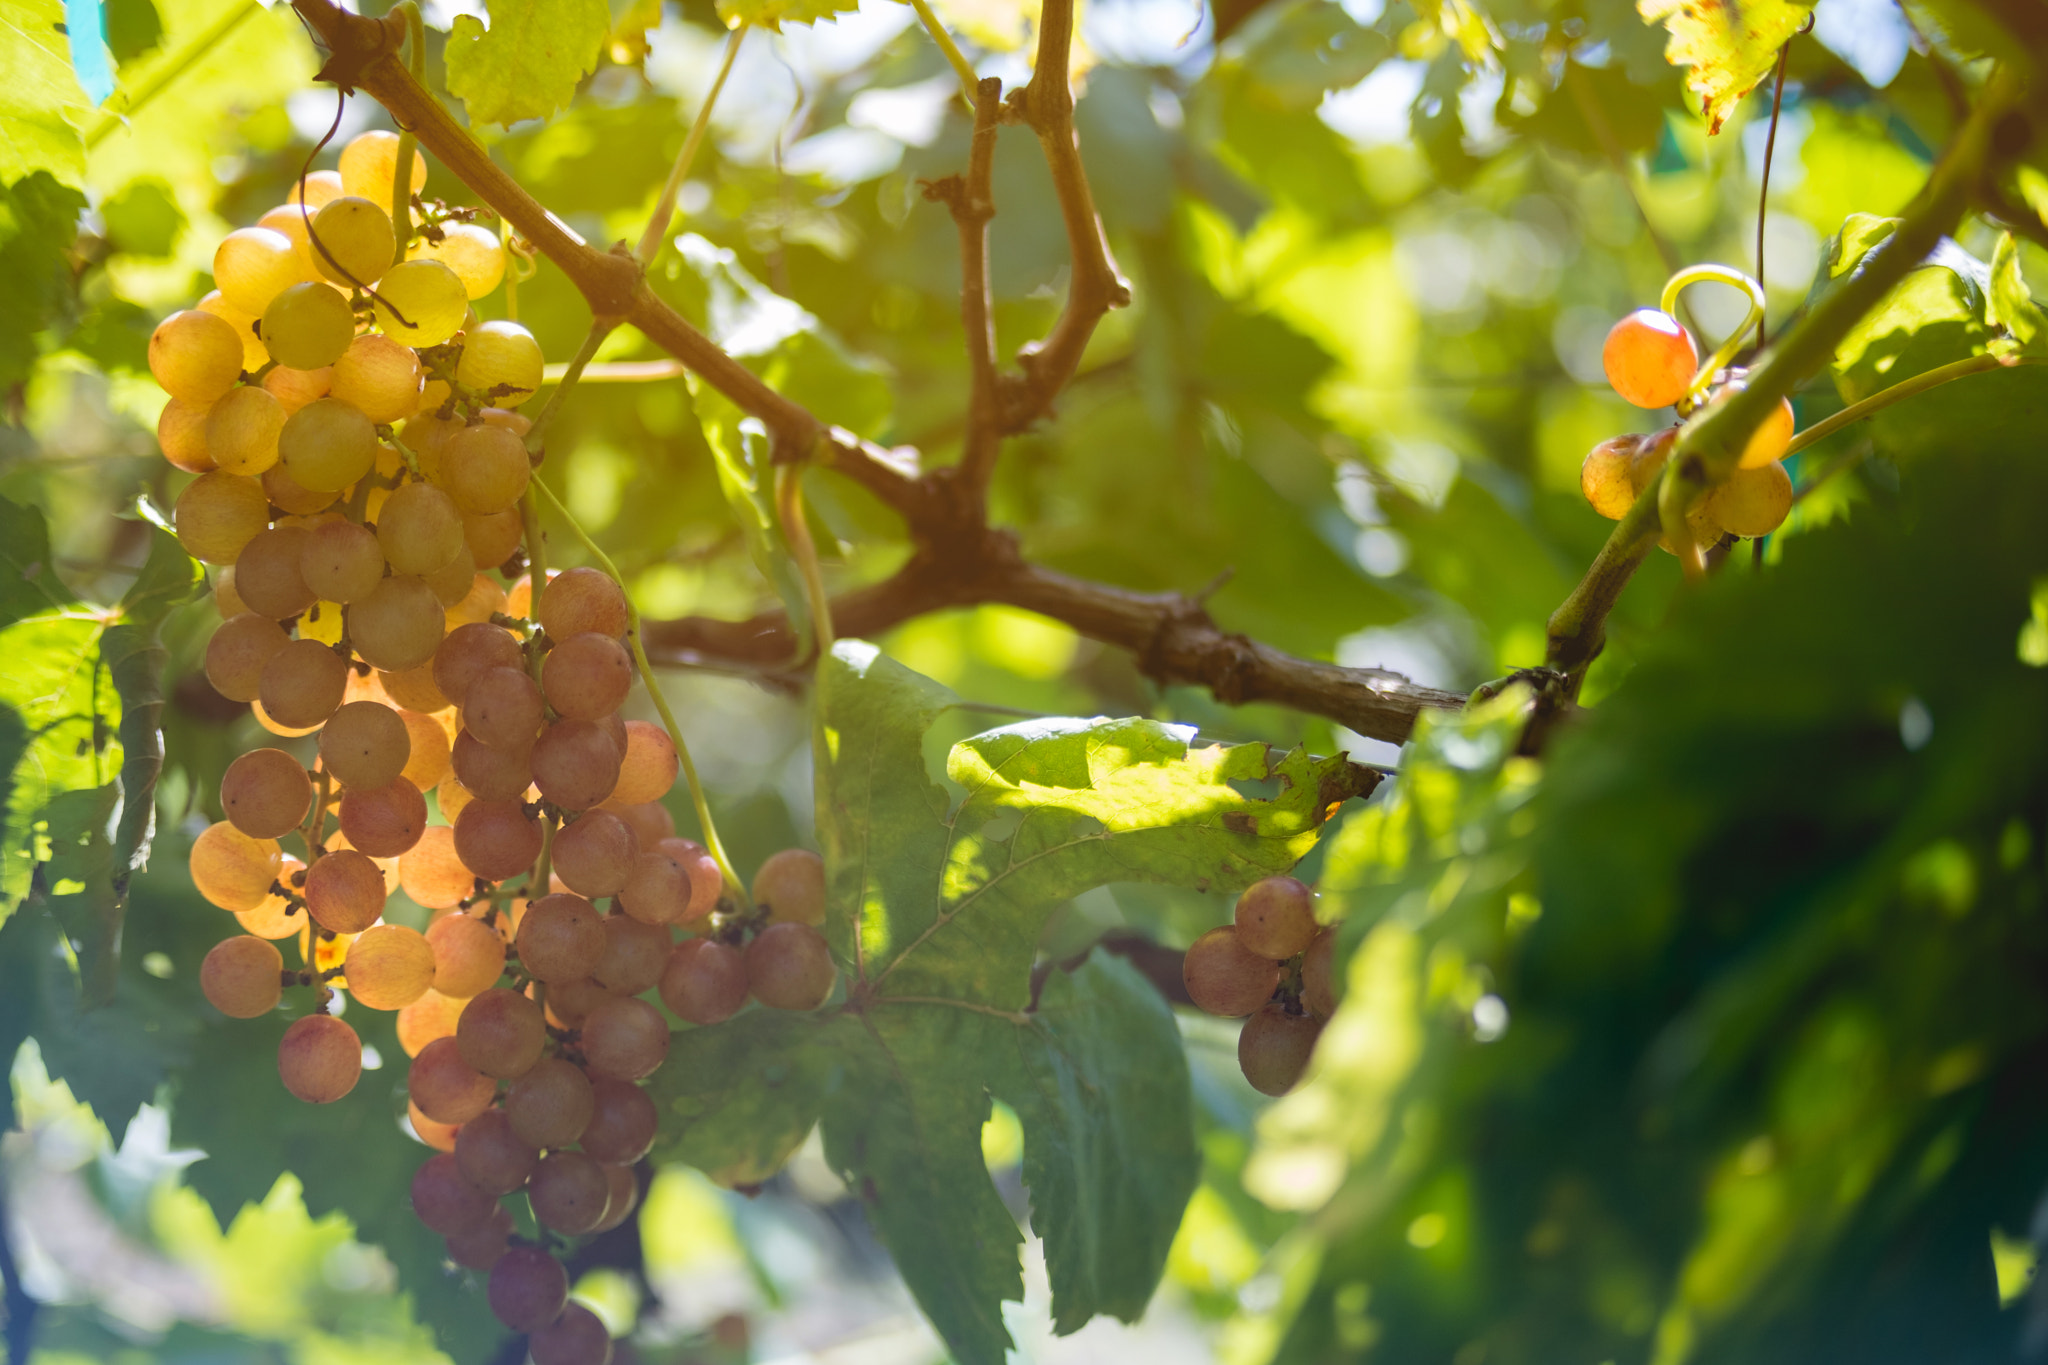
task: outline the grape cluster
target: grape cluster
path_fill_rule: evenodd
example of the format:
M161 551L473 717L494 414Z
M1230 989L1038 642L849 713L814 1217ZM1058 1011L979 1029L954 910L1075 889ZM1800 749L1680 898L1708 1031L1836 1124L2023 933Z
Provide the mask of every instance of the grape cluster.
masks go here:
M1236 902L1233 923L1209 930L1196 940L1184 956L1183 978L1192 1001L1207 1014L1246 1019L1237 1044L1240 1067L1247 1080L1262 1093L1278 1097L1292 1089L1304 1072L1320 1031L1337 1005L1330 981L1335 930L1316 924L1311 889L1293 877L1274 875L1251 885Z
M1639 309L1613 326L1603 346L1603 365L1610 384L1625 401L1642 408L1678 407L1683 415L1721 403L1744 386L1745 376L1738 368L1720 372L1699 403L1691 402L1700 357L1693 337L1673 316L1658 309ZM1749 438L1734 474L1701 497L1687 512L1688 530L1696 546L1711 547L1727 537L1754 538L1770 534L1784 522L1793 502L1793 485L1781 461L1794 434L1794 414L1789 401L1783 399ZM1618 521L1660 475L1681 428L1674 426L1653 433L1617 436L1594 446L1581 467L1581 490L1589 504L1604 517Z
M220 568L204 673L223 697L246 703L279 743L238 755L220 782L221 818L194 841L189 864L195 887L239 924L203 961L201 990L227 1016L257 1018L303 988L313 1006L284 1032L277 1063L284 1089L307 1103L331 1103L350 1093L362 1072L363 1045L336 1008L343 999L398 1015L412 1133L436 1151L413 1180L413 1208L459 1265L488 1273L490 1305L543 1365L606 1361L612 1346L602 1323L567 1298L566 1271L548 1250L516 1241L503 1197L523 1191L540 1226L568 1238L619 1225L639 1199L633 1168L655 1140L658 1112L640 1085L666 1058L671 1024L649 994L691 1024L723 1021L752 998L773 1009L814 1010L833 993L838 973L821 933L827 895L822 861L801 849L775 854L758 869L752 909L734 909L717 859L676 830L662 800L678 777L679 755L663 727L620 715L636 676L625 593L607 574L576 567L535 585L522 573L520 501L532 472L519 405L541 385L542 353L521 327L476 320L469 303L497 285L505 260L493 234L451 219L399 257L390 203L397 138L370 132L255 227L230 232L215 257L217 292L161 323L150 343L151 368L169 396L159 437L170 462L197 475L176 501L176 534L192 555ZM432 915L423 932L383 916L399 890ZM288 968L278 945L295 940L300 966Z

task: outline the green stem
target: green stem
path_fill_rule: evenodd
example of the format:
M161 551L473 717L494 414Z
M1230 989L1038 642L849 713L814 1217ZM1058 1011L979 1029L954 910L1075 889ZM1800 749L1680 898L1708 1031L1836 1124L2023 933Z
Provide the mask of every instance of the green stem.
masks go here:
M707 131L711 115L729 75L749 23L743 20L728 35L719 69L666 182L636 251L636 256L643 267L651 263L658 252L674 212L677 197Z
M833 648L834 635L829 602L816 549L804 512L801 487L802 467L781 463L774 469L774 494L778 517L801 572L813 631L816 657L821 660Z
M412 173L417 139L409 128L401 131L394 169L392 200L392 216L396 233L394 264L404 264L413 238L413 226L410 206ZM424 28L420 12L414 0L403 0L394 10L405 13L408 25L409 68L414 78L424 84L425 69Z
M974 68L956 44L926 0L908 0L922 23L955 71L970 109L975 106L979 79Z
M1793 437L1785 455L1794 455L1862 419L1894 403L1968 375L2024 364L2044 363L2031 357L2010 361L1985 353L1941 366L1901 382L1846 407ZM1843 453L1803 483L1794 501L1801 499L1826 480L1859 462L1869 452L1867 447Z
M555 418L567 396L579 381L584 370L616 324L602 319L594 319L577 353L571 360L554 390L535 419L526 437L528 451L538 451L542 448L545 431Z
M626 598L629 621L628 638L640 677L656 707L677 754L704 837L705 847L717 864L731 892L743 906L747 904L745 886L733 867L718 834L704 789L676 718L658 683L644 647L641 617L628 591ZM562 519L603 571L624 589L624 582L614 562L580 526L562 502L536 475L529 484L529 497L536 489L554 513Z
M1687 386L1686 403L1695 403L1708 387L1713 376L1730 362L1747 335L1762 324L1765 307L1765 294L1760 284L1739 270L1714 264L1700 264L1678 271L1665 284L1659 306L1667 314L1672 312L1683 289L1694 283L1719 283L1742 291L1749 299L1750 309L1743 321L1710 357Z
M225 11L213 24L184 43L146 80L131 91L116 90L104 104L99 118L85 136L85 145L89 151L124 124L126 116L137 111L181 76L244 21L262 9L258 0L245 0Z

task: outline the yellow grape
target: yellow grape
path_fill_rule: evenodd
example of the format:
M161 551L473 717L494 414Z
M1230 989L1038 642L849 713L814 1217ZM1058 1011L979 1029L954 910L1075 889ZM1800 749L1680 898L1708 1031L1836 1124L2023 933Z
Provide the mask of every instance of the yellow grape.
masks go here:
M440 453L437 480L464 513L488 515L511 509L519 501L531 477L531 462L522 441L504 428L476 424L448 438Z
M220 804L225 818L238 830L252 838L274 840L298 828L311 808L314 792L311 780L296 758L280 749L260 748L239 755L225 770L219 789Z
M306 281L285 288L272 299L262 317L262 335L267 348L280 364L302 370L317 370L334 365L349 347L354 334L354 317L346 297L332 285L321 281Z
M630 690L635 677L633 660L616 638L594 632L586 632L558 640L543 662L542 685L549 702L560 715L571 719L600 720L618 709Z
M616 785L606 804L613 806L634 806L658 801L671 789L679 773L679 760L673 743L663 727L651 722L635 720L625 723L627 742Z
M209 826L194 842L187 864L196 889L210 903L221 909L239 913L257 909L269 897L283 867L283 855L276 840L252 838L225 821Z
M287 415L279 401L262 387L244 385L234 389L215 403L206 417L206 449L218 468L233 474L259 475L277 462L277 442Z
M451 770L436 787L436 803L441 816L452 826L458 822L462 810L475 798L473 793L464 787L453 771L451 758Z
M1793 501L1793 484L1782 463L1774 462L1758 468L1740 468L1709 495L1708 506L1720 526L1734 535L1751 538L1767 535L1776 530L1789 514Z
M312 918L334 934L356 934L369 927L381 916L387 892L381 869L366 855L353 849L330 847L329 851L314 860L307 871L303 895Z
M1600 515L1611 520L1619 520L1630 508L1636 495L1630 479L1630 461L1637 447L1638 437L1624 434L1595 445L1582 464L1580 484L1582 493L1589 505Z
M287 420L279 441L280 458L288 474L300 485L314 491L339 491L355 483L374 468L378 447L374 427L363 412L331 396L311 402Z
M462 326L468 312L468 299L460 280L451 269L437 261L413 260L391 267L385 274L372 300L377 328L399 343L418 349L448 342Z
M337 171L322 170L312 172L293 182L288 194L288 204L293 205L303 204L309 209L315 211L347 193L343 179Z
M431 715L447 711L452 703L435 687L430 666L422 666L411 669L380 672L378 677L390 699L403 709Z
M401 886L414 901L431 910L449 910L474 893L474 879L456 854L452 826L432 825L423 831L421 840L400 857ZM442 921L437 919L427 930L430 942L436 940L436 928ZM437 980L436 988L450 994L472 994L476 993L450 990ZM448 960L437 945L436 951L445 967Z
M620 803L616 801L617 793L615 788L614 799L607 802L604 808L619 816L633 831L642 849L652 848L662 840L674 836L674 820L665 807L658 802Z
M450 223L440 227L442 238L438 243L421 236L410 249L411 258L434 260L448 266L459 278L469 299L476 300L492 292L502 280L506 266L505 250L497 234L476 224Z
M307 586L326 602L347 603L366 597L382 582L385 567L382 550L373 531L346 521L324 523L308 533L300 567Z
M630 623L628 605L622 588L606 574L594 568L579 567L551 577L541 596L537 620L550 637L558 641L586 631L619 638L625 634Z
M445 492L427 483L409 483L392 492L377 518L377 536L385 558L395 574L428 575L446 566L466 548L460 511ZM473 576L473 566L465 577Z
M376 424L393 424L419 411L422 385L422 372L417 352L378 333L368 333L354 338L343 355L333 365L332 393L362 410Z
M752 888L752 895L756 905L768 910L770 922L792 922L817 926L826 919L826 887L824 866L821 858L809 850L785 849L769 856L757 870Z
M1761 469L1778 461L1785 454L1795 430L1795 415L1789 400L1782 397L1750 435L1737 466L1745 470ZM1745 386L1742 380L1732 380L1718 387L1709 398L1708 406L1718 406Z
M278 232L291 242L299 262L302 278L312 280L321 278L313 263L309 237L309 227L313 210L297 204L289 204L272 207L257 218L256 226Z
M383 924L367 929L350 944L346 960L350 994L367 1006L379 1010L397 1010L418 1000L434 981L436 966L435 952L424 935L404 925Z
M227 305L252 316L262 316L278 294L303 279L296 250L289 238L269 228L241 228L228 233L216 249L213 266L216 285Z
M173 398L204 407L217 401L237 385L243 370L243 345L232 324L210 311L187 310L171 314L153 330L148 347L148 364L160 387Z
M371 665L385 671L408 670L428 663L442 639L445 622L443 609L430 588L418 577L396 575L384 578L368 596L349 606L350 637L356 653Z
M447 730L435 716L409 711L399 711L401 722L408 732L409 756L401 775L422 792L437 787L449 770L450 742Z
M273 620L244 611L224 621L208 641L204 664L205 674L216 691L230 700L250 703L259 697L262 672L269 659L286 645L289 637Z
M464 1002L449 998L431 990L411 1004L397 1012L396 1030L401 1045L409 1057L417 1057L423 1049L437 1038L453 1038Z
M192 473L206 473L216 467L206 445L206 426L210 408L173 398L164 405L158 420L157 435L160 451L173 467Z
M429 1117L409 1098L407 1110L407 1120L415 1137L423 1144L437 1151L452 1154L460 1125L439 1122ZM510 1232L510 1215L500 1208L493 1217L479 1228L496 1228L496 1217L502 1214L506 1234Z
M250 541L269 526L269 503L259 483L254 478L218 471L202 474L181 492L174 507L174 523L179 541L189 554L207 564L231 565Z
M386 212L391 213L400 138L398 134L383 130L369 130L352 139L340 153L338 172L346 194L370 200ZM424 189L428 173L423 153L416 147L409 177L409 195L416 195Z
M495 985L502 974L506 957L506 944L497 931L480 920L459 912L440 917L429 926L426 937L435 955L434 989L453 998L470 998ZM439 856L454 864L452 844L439 846Z
M441 568L422 576L444 610L444 630L450 622L453 609L468 597L477 578L475 561L465 542L458 539L458 548L454 556Z
M228 304L218 290L213 290L202 296L194 306L197 310L213 314L229 323L235 331L242 349L242 369L253 374L271 361L271 357L258 335L257 316L237 309Z
M282 957L274 945L262 938L243 935L221 941L204 957L200 973L201 989L207 1000L228 1017L244 1019L257 1017L276 1007L282 997Z
M517 323L502 321L486 322L468 333L457 369L457 382L498 407L514 408L532 396L543 381L544 355L531 333Z
M473 568L463 596L445 610L447 625L451 631L465 624L488 623L493 616L503 612L506 605L506 593L494 579L475 571L476 561L473 550L465 540L466 555L457 557Z
M244 932L266 940L279 940L297 935L307 923L303 914L293 910L285 897L272 892L254 910L233 912L239 926ZM295 858L284 857L276 881L287 887L292 886L292 877L304 871L304 864Z
M280 364L264 376L263 385L283 406L288 417L314 400L327 396L331 389L333 372L331 365L307 370L299 370Z
M305 731L325 723L341 705L347 683L348 667L334 649L316 640L302 638L288 642L265 663L260 680L258 701L267 715L282 726Z
M329 201L316 212L310 230L311 257L316 270L327 279L350 289L372 286L392 264L396 246L395 231L390 216L374 202L360 197L345 195Z
M376 700L360 700L344 703L323 727L318 746L322 765L347 787L368 789L384 786L400 776L410 755L410 733L397 710Z
M345 1096L360 1078L363 1048L353 1029L341 1020L320 1013L296 1020L280 1041L278 1059L280 1077L287 1090L297 1098L308 1103L331 1103Z

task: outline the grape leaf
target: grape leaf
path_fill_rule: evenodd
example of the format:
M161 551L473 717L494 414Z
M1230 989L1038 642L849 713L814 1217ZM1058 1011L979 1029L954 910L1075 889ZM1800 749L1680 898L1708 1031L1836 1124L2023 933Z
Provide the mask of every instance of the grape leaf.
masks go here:
M0 498L0 629L11 625L25 617L74 601L73 596L54 573L46 520L40 509Z
M445 46L448 91L462 100L472 122L507 124L549 116L569 102L582 78L594 69L609 28L609 12L604 0L492 0L489 30L473 15L457 15Z
M1990 284L1987 301L1987 322L2006 333L1999 343L2007 354L2037 356L2048 353L2048 319L2033 298L2023 276L2015 238L2008 232L2000 235L1990 265Z
M28 893L36 859L36 825L46 807L59 794L102 786L106 765L119 762L117 755L93 747L106 739L102 700L97 691L99 623L91 619L53 617L21 621L0 631L0 655L8 664L0 673L0 704L12 709L25 724L30 742L10 773L5 842L0 845L0 904L12 908Z
M1044 1240L1059 1331L1073 1331L1098 1312L1135 1320L1154 1288L1197 1172L1185 1058L1171 1012L1139 974L1118 960L1089 960L1033 997L1030 973L1045 919L1060 902L1106 882L1164 882L1230 892L1299 861L1338 802L1369 789L1375 775L1340 758L1273 757L1265 745L1193 747L1193 729L1140 719L1042 720L992 731L953 746L947 772L967 793L958 803L924 770L924 734L952 704L951 694L860 642L841 642L822 667L818 699L818 817L832 905L825 930L850 978L844 1008L795 1018L761 1011L677 1037L675 1055L651 1085L672 1134L658 1156L688 1160L732 1183L753 1183L775 1169L819 1120L829 1160L864 1198L910 1287L959 1361L999 1362L1010 1347L1000 1304L1022 1294L1018 1229L990 1182L979 1146L992 1095L1010 1103L1022 1119L1033 1226ZM1278 789L1270 799L1243 793L1249 784Z
M12 0L0 13L0 186L10 185L38 169L48 171L63 184L74 187L83 185L86 153L75 122L86 112L87 102L71 66L65 32L63 0Z
M1688 67L1687 86L1700 98L1710 134L1719 131L1732 107L1773 69L1779 49L1800 30L1814 7L1798 0L1638 0L1638 11L1646 22L1664 24L1669 33L1665 56L1672 65Z
M860 0L717 0L717 13L729 29L745 23L779 32L783 23L811 24L857 10Z

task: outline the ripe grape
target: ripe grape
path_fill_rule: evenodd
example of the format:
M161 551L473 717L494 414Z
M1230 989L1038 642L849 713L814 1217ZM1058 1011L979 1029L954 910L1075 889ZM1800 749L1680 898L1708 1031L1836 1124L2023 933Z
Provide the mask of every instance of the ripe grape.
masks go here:
M336 934L355 934L367 928L381 916L387 893L382 870L365 854L352 849L331 849L308 866L303 894L309 914L323 927Z
M555 1152L539 1160L528 1182L527 1193L537 1222L570 1237L591 1231L603 1216L609 1201L609 1185L599 1164L577 1152Z
M672 837L661 841L657 847L676 861L683 870L689 882L690 896L682 917L685 922L702 918L715 908L724 891L723 874L717 863L701 845L689 839Z
M319 728L317 724L303 727L293 727L280 724L267 714L260 699L251 704L251 714L263 728L276 735L286 738L297 738L312 733Z
M661 840L674 836L673 818L665 807L656 801L624 804L616 804L620 790L615 789L614 796L605 807L620 818L633 832L640 848L650 849ZM625 768L632 764L632 745L629 738L628 757L622 767L621 788L625 787L626 777Z
M816 1009L830 996L836 981L836 970L824 937L809 925L797 923L770 924L746 947L745 958L749 988L756 999L772 1008L803 1011Z
M174 507L174 523L179 542L189 554L205 563L231 565L246 545L269 525L269 503L256 479L215 470L200 475L181 492Z
M371 861L379 870L387 897L399 890L398 858L370 854ZM329 851L344 850L357 851L344 830L337 829L327 834L326 845Z
M235 912L252 911L264 903L282 868L283 856L276 840L253 838L225 821L209 826L195 841L189 856L189 870L197 890L215 907Z
M373 285L392 264L396 248L395 231L390 216L370 200L345 194L324 204L314 217L310 229L311 257L317 272L337 284L358 288Z
M1675 403L1684 395L1699 365L1698 351L1691 334L1670 315L1656 309L1638 309L1615 323L1603 345L1603 366L1610 384L1623 399L1641 408L1662 408Z
M313 799L313 783L296 758L280 749L262 748L242 754L229 764L222 778L219 795L224 817L237 829L255 839L276 839L294 830L304 821Z
M416 1057L436 1038L454 1038L458 1017L465 1002L454 1000L430 990L419 999L397 1012L396 1031L401 1045L409 1056Z
M274 464L259 477L264 492L274 506L291 516L309 517L332 506L338 495L333 492L318 492L306 489L292 480L281 465ZM310 534L321 526L336 523L325 520L319 520L306 528Z
M235 912L237 923L244 932L266 940L277 940L297 935L306 921L293 911L285 897L272 892L254 910ZM282 861L277 880L288 887L294 875L303 871L304 865L298 859L287 857Z
M1234 909L1238 945L1272 961L1284 961L1304 951L1318 931L1313 911L1314 893L1297 879L1286 876L1271 876L1254 883L1239 898Z
M462 808L454 824L457 851L462 860L475 875L489 881L503 880L531 868L542 847L542 828L539 819L528 815L520 802L477 799Z
M641 840L646 846L673 832L673 822L657 803L672 787L679 771L679 763L673 743L662 726L650 722L635 720L625 722L626 741L617 782L605 806L623 813L627 809L661 812L659 820L666 823L661 831Z
M579 1144L585 1154L607 1165L631 1165L650 1150L658 1129L658 1113L652 1100L640 1086L602 1074L591 1079L593 1110L589 1121L580 1134Z
M629 694L634 678L634 661L617 639L591 631L559 639L544 661L541 683L550 704L565 718L596 721L617 710Z
M515 667L486 668L473 679L460 698L463 729L482 743L497 748L523 752L534 747L544 717L545 705L540 688L529 675Z
M1581 468L1581 492L1594 511L1611 520L1620 520L1633 504L1636 494L1630 479L1630 462L1639 438L1633 435L1621 435L1597 444L1587 456Z
M160 452L173 467L192 473L204 473L215 469L215 464L207 449L205 429L210 408L173 398L165 404L158 419L157 436Z
M347 195L370 200L388 214L393 210L392 200L400 142L400 135L384 130L370 130L356 136L342 149L337 169ZM416 151L411 164L408 194L418 194L425 186L427 171L424 157Z
M546 1042L545 1022L540 1008L520 993L495 986L471 999L458 1020L456 1036L464 1060L482 1073L502 1079L518 1077L538 1062Z
M310 210L296 204L285 204L266 209L257 219L255 226L272 230L284 236L292 243L302 279L318 279L318 273L313 265L309 239Z
M1657 481L1679 434L1679 427L1668 427L1638 439L1635 450L1629 458L1628 468L1630 485L1633 494L1639 497Z
M581 1068L561 1058L543 1059L512 1082L503 1108L514 1135L526 1146L539 1149L554 1149L574 1143L591 1117L593 1106L591 1084Z
M540 597L538 621L550 637L559 641L587 631L617 638L624 635L630 624L628 605L622 589L609 576L594 568L578 567L552 577Z
M332 364L332 394L360 408L376 424L391 424L407 418L419 409L422 394L423 374L417 352L382 335L371 333L353 338L344 354Z
M339 809L339 823L351 846L373 857L395 859L417 844L427 824L425 798L414 785L401 776L377 788L353 788L343 794Z
M431 1230L444 1235L451 1235L483 1223L495 1205L491 1197L467 1182L451 1154L440 1153L428 1159L417 1171L411 1183L411 1204L416 1217Z
M534 1247L515 1245L509 1248L491 1269L487 1293L490 1310L507 1327L518 1332L531 1332L558 1318L567 1303L568 1281L561 1264L546 1252Z
M303 578L301 564L310 533L301 527L280 525L256 534L245 546L235 561L237 593L249 609L275 621L296 617L318 600Z
M273 944L259 937L243 935L223 940L208 952L201 966L200 983L205 998L229 1018L255 1018L275 1008L281 998L282 957Z
M456 698L466 698L470 685L484 672L494 668L522 671L523 659L517 638L501 627L486 623L467 623L449 631L437 649L432 665L435 684L444 695Z
M451 268L460 280L470 301L481 298L492 292L502 280L505 269L505 253L497 235L486 228L474 224L450 223L441 226L442 239L436 243L422 237L409 249L412 258L437 260Z
M1787 450L1795 428L1795 416L1789 400L1781 398L1749 437L1738 463L1738 468L1748 470L1763 468L1781 459ZM1745 387L1744 381L1735 378L1718 386L1708 398L1707 407L1719 406Z
M519 547L523 534L523 526L516 508L484 515L464 512L465 536L477 565L494 568L505 563ZM509 601L498 609L509 612Z
M620 768L620 752L609 734L598 725L588 721L564 719L551 724L535 743L530 760L536 785L545 798L565 810L580 811L599 805L615 788Z
M435 953L434 989L448 996L468 999L493 986L502 974L506 957L505 942L495 929L470 915L458 912L441 917L430 924L425 937Z
M381 583L385 566L381 549L373 531L346 521L330 521L309 530L300 561L301 574L308 588L321 600L348 604L366 597Z
M440 451L435 479L463 511L477 516L498 513L513 507L524 493L531 477L531 462L523 442L506 429L488 425L469 426L450 437Z
M278 293L303 279L299 258L290 239L270 228L255 227L232 230L217 246L212 267L216 285L225 303L240 312L260 317Z
M288 194L288 204L303 205L310 211L314 211L346 193L344 182L337 171L322 170L308 173L293 183Z
M208 641L204 666L208 682L224 697L237 702L249 702L258 699L264 665L288 643L288 637L274 621L245 611L222 622Z
M593 1233L602 1233L620 1225L632 1214L639 1201L639 1187L633 1170L629 1167L617 1165L602 1165L608 1186L608 1200L606 1212L596 1227L592 1229ZM607 1342L607 1359L609 1346Z
M1775 531L1789 514L1793 500L1793 489L1790 477L1781 463L1774 462L1757 468L1740 467L1709 495L1707 506L1717 523L1728 532L1741 537L1759 537Z
M438 717L449 709L450 703L433 685L430 666L421 666L410 669L393 671L379 671L375 677L391 702L406 711Z
M277 462L277 440L287 416L280 402L263 387L244 385L231 390L208 410L205 427L205 449L217 468L235 474L257 476Z
M768 909L770 921L820 925L826 918L826 888L824 864L817 854L803 849L786 849L773 854L763 862L756 874L752 889L753 898L757 905Z
M534 1365L607 1365L612 1357L612 1341L604 1324L590 1309L572 1301L557 1319L535 1330L527 1341L528 1352Z
M636 837L627 825L610 811L590 810L558 831L553 846L553 866L556 873L573 892L591 898L615 895L626 885L634 870L640 852Z
M244 348L234 325L213 312L194 309L173 313L156 327L148 344L148 365L159 386L175 399L204 410L235 388L244 369Z
M349 634L357 655L381 671L400 671L427 665L440 642L445 626L443 609L430 588L419 577L394 575L383 579L368 596L350 605L348 614Z
M437 1151L449 1153L453 1152L458 1125L442 1123L430 1118L418 1109L417 1105L408 1100L407 1109L407 1122L413 1135L422 1143Z
M362 412L337 398L327 397L313 401L288 418L279 440L280 460L290 477L307 489L318 491L339 491L358 481L374 469L378 449L374 426Z
M1251 952L1240 941L1237 928L1226 925L1211 930L1199 937L1186 953L1183 966L1184 981L1195 1004L1207 1013L1227 1017L1247 1016L1267 1002L1280 982L1280 964Z
M659 1010L648 1002L630 997L615 997L592 1007L583 1022L581 1043L588 1064L592 1072L635 1081L653 1073L666 1057L670 1039L669 1029Z
M747 963L738 949L709 939L690 938L677 945L670 955L659 983L659 995L670 1011L690 1023L704 1025L720 1023L734 1016L745 1003L748 990Z
M464 1268L486 1272L492 1269L509 1248L514 1225L509 1211L501 1206L494 1206L494 1211L481 1223L445 1239L446 1249L450 1259Z
M1309 1014L1290 1012L1287 1006L1275 1001L1262 1007L1247 1020L1239 1036L1238 1053L1241 1071L1255 1089L1268 1096L1280 1096L1292 1089L1305 1071L1322 1025Z
M430 910L450 909L473 893L473 876L456 855L453 828L446 825L433 825L424 830L420 842L400 857L401 886L409 897ZM438 973L462 958L437 943L437 988L449 994L468 995L476 992L444 990ZM442 920L437 920L427 929L431 942ZM457 937L466 932L458 929L441 932ZM459 971L453 979L468 980L465 972ZM497 936L485 927L495 942Z
M588 977L604 954L605 940L600 917L590 902L576 895L553 894L531 902L517 930L516 948L522 967L537 980L548 982L575 980Z
M288 417L313 401L330 394L333 368L325 366L308 369L296 369L279 364L264 376L262 388L276 398Z
M363 700L344 703L329 720L319 738L319 754L326 769L348 788L369 790L382 787L396 780L404 770L412 747L407 727L396 710L380 702Z
M278 1063L280 1078L288 1091L303 1102L322 1104L337 1101L350 1092L361 1074L362 1046L354 1030L342 1020L321 1013L298 1018L286 1031L279 1044Z
M489 800L512 801L521 799L532 783L529 750L496 748L483 744L466 730L457 735L451 754L451 768L456 778L470 794Z
M462 811L475 797L465 788L451 771L436 789L436 799L441 815L452 827L459 818Z
M367 1007L380 1010L397 1010L422 997L434 980L436 965L435 950L421 933L404 925L382 924L364 931L351 943L345 959L350 993Z
M465 548L461 516L451 500L439 489L424 483L408 483L393 492L380 511L376 535L394 574L426 575L445 566Z
M1302 1000L1305 1006L1318 1017L1327 1019L1335 1012L1337 1001L1333 978L1334 967L1335 929L1326 927L1318 933L1304 954L1301 968Z
M372 301L377 328L395 341L412 348L429 348L447 342L462 327L468 312L468 297L458 276L443 263L429 260L411 260L386 269Z
M456 1139L455 1157L459 1167L472 1184L494 1196L509 1194L524 1186L538 1158L536 1147L518 1136L506 1111L498 1108L485 1108L464 1124Z
M346 296L328 283L312 280L293 284L276 294L262 314L261 334L265 347L281 364L299 372L326 373L331 390L331 367L347 352L354 334L354 317Z
M427 1042L417 1052L408 1071L407 1084L410 1100L429 1118L442 1123L465 1125L488 1111L496 1094L496 1082L469 1065L462 1057L455 1038L443 1034Z
M489 398L493 405L504 408L515 408L534 394L543 379L544 359L540 347L528 330L513 322L491 321L469 331L457 371L457 383Z
M212 577L212 600L218 615L224 621L248 611L233 588L233 570L231 565L219 568Z
M479 580L474 559L458 532L455 554L443 567L424 575L423 579L444 611L443 631L470 618L459 617L455 608L469 599Z

